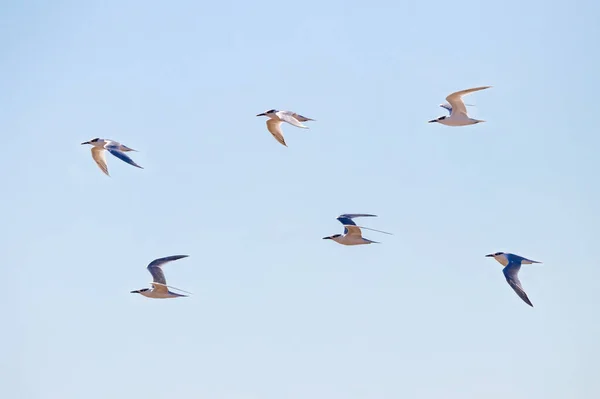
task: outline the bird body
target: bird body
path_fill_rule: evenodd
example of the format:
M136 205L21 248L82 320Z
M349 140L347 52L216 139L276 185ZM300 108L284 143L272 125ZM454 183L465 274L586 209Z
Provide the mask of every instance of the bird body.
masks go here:
M147 267L153 278L153 282L151 284L153 289L146 288L130 292L133 293L137 293L149 298L162 299L169 298L184 297L188 296L169 291L169 286L166 285L166 281L162 267L166 263L187 257L189 255L176 255L167 257L156 259L150 263Z
M466 107L462 100L463 96L473 92L489 88L492 86L484 86L463 90L452 93L446 97L447 104L441 104L440 106L446 109L450 112L450 116L442 116L436 119L430 120L429 123L433 123L436 122L448 126L465 126L480 123L486 121L470 118L467 113Z
M322 238L325 239L330 239L340 244L349 246L358 245L364 245L378 242L363 238L361 228L355 224L355 222L351 219L358 217L376 217L376 215L368 214L343 214L338 217L337 220L344 225L344 234L337 234ZM386 234L391 234L385 232L379 231ZM377 231L379 230L369 229L372 230Z
M103 173L109 176L105 155L105 151L109 152L114 156L133 166L143 169L140 165L136 164L125 152L137 151L113 140L96 138L89 141L81 143L81 145L88 144L92 145L91 152L94 160Z
M287 147L283 135L281 127L282 122L286 122L300 128L308 129L309 128L300 122L314 121L314 119L307 118L291 111L280 111L273 109L257 115L258 116L266 116L269 118L266 123L268 130L278 142Z
M522 264L543 263L538 261L534 261L511 253L497 252L497 253L485 255L488 257L492 257L502 265L504 266L503 273L507 282L522 300L530 306L534 307L524 290L518 277L519 272Z

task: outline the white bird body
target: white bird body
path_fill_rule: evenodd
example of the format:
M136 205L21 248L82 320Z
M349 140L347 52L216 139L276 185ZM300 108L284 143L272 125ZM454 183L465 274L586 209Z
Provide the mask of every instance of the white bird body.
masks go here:
M310 119L291 111L280 111L273 109L257 115L258 116L266 116L269 118L266 123L268 130L278 142L287 147L283 135L281 127L282 122L286 122L296 127L308 129L309 128L300 122L313 121L315 119Z
M162 268L163 265L169 262L187 257L189 255L176 255L167 257L156 259L146 267L153 277L153 281L151 284L153 289L146 288L130 292L133 293L138 293L149 298L160 299L182 297L188 296L169 291L169 286L166 285L166 280Z
M462 100L463 96L473 92L489 88L492 86L484 86L463 90L452 93L446 97L447 104L439 105L450 112L450 116L442 116L436 119L430 120L429 123L433 123L436 122L448 126L465 126L480 123L486 121L471 118L468 116L465 104Z
M364 245L366 244L377 243L376 241L372 241L364 238L363 239L361 229L357 226L345 226L344 235L334 235L328 238L340 244L349 246L358 245Z
M155 284L152 284L154 288L153 290L147 289L143 289L138 292L142 295L149 298L160 299L172 298L179 297L184 297L187 295L182 295L169 291L168 287Z
M124 153L126 152L137 151L115 141L106 139L95 138L89 141L81 143L82 145L87 144L92 145L91 151L93 159L101 170L108 176L110 176L108 170L105 155L105 151L109 152L114 156L133 166L143 169L141 166L136 163L128 156Z

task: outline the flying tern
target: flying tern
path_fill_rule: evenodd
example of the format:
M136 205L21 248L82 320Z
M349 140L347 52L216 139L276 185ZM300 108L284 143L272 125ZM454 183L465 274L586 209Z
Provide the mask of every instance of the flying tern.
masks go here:
M485 255L488 257L492 257L497 261L504 266L503 272L507 282L522 300L530 306L534 307L524 290L518 277L518 273L522 264L542 263L543 262L534 261L511 253L497 252L497 253Z
M153 278L153 282L151 284L153 289L146 288L130 292L133 293L138 293L146 297L161 299L167 298L186 297L187 295L178 294L170 291L168 288L173 288L185 292L185 291L172 287L167 286L165 277L162 268L163 265L169 262L188 257L190 255L175 255L157 259L151 262L147 267Z
M369 240L362 237L361 227L357 226L355 222L351 219L358 217L376 217L376 215L368 214L343 214L336 218L344 227L344 234L337 234L322 238L325 239L330 239L342 245L360 245L374 243L380 243L375 241ZM392 234L383 231L362 227L362 228L387 234Z
M108 176L109 176L105 155L105 150L109 152L114 156L131 165L143 169L140 165L136 164L125 152L137 151L115 141L106 139L95 138L89 141L81 143L81 145L89 144L92 145L91 152L94 160L102 171Z
M297 127L307 129L309 128L300 122L314 121L314 119L307 118L291 111L280 111L272 109L255 116L266 116L269 118L266 123L268 130L278 142L287 147L283 135L281 127L282 122L286 122Z
M463 126L476 124L486 121L470 118L467 113L466 107L462 100L463 96L473 92L486 89L493 86L481 86L483 87L478 87L455 92L446 97L447 104L441 104L440 106L446 109L450 112L450 116L442 116L436 119L430 120L429 123L437 122L449 126Z

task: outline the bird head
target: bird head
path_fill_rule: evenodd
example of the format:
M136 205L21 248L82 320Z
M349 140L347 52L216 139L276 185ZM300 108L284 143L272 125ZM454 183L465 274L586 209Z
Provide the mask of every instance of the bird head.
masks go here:
M270 110L269 110L263 113L256 115L257 116L268 116L274 114L279 111L272 109Z
M508 258L506 253L502 252L497 252L495 253L486 255L486 257L492 257L504 266L506 266L508 263Z
M441 116L441 117L428 121L428 123L438 122L447 118L447 116Z
M132 293L138 293L142 294L140 293L148 291L151 289L145 288L144 289L136 290L129 292Z
M89 144L94 145L97 143L101 143L101 142L99 138L96 138L92 139L92 140L81 143L81 145Z
M341 236L341 234L334 234L334 235L326 237L323 237L323 239L333 239Z

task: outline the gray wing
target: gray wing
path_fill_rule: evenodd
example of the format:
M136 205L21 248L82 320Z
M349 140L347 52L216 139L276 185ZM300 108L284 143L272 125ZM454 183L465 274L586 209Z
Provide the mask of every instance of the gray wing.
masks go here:
M278 114L277 115L281 120L300 128L304 128L308 129L308 127L304 125L294 117L295 113L294 113L290 111L280 111L276 113Z
M514 263L510 262L503 270L503 272L508 283L522 300L530 306L533 307L533 305L529 299L527 295L523 289L520 281L518 277L518 273L521 267L520 263Z
M376 217L376 215L368 214L343 214L337 217L338 222L339 221L344 225L356 225L356 223L351 219L358 217Z
M297 120L301 122L312 121L314 121L314 119L308 118L296 113L292 113L292 116Z
M449 111L448 112L451 114L452 110L452 106L448 103L444 103L446 104L442 104L439 106L445 109Z
M140 165L136 164L130 157L116 148L111 146L106 148L112 155L133 166L144 169Z
M150 263L147 267L148 270L151 274L153 278L153 282L155 282L166 285L166 280L163 272L161 267L166 263L187 257L190 255L176 255L174 256L170 256L162 258L156 259Z

